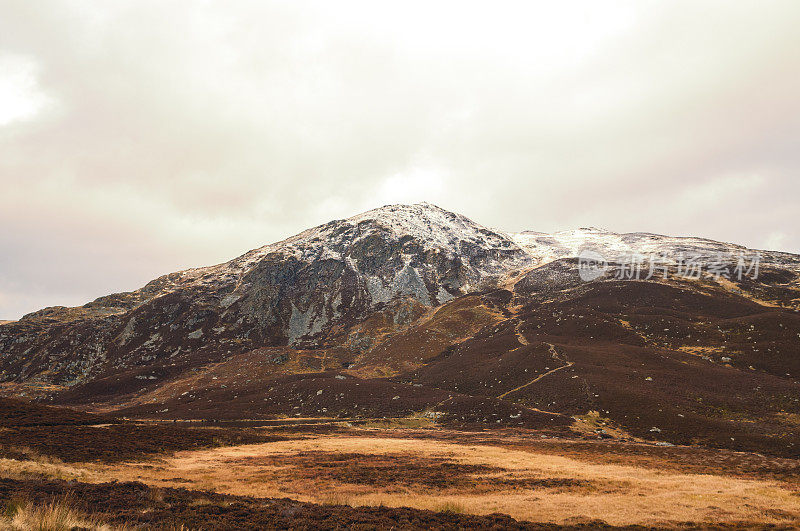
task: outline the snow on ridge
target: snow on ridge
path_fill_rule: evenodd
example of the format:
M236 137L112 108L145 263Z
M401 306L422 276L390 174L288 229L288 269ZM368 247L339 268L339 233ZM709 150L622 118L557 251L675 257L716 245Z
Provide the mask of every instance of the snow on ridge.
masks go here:
M462 215L448 211L429 203L420 203L409 205L388 205L352 217L347 220L356 223L367 221L374 221L398 234L413 236L428 247L436 247L458 252L457 244L461 241L469 241L487 248L495 248L512 249L514 244L505 235L487 228Z
M712 257L717 255L730 256L746 255L751 256L760 255L763 262L787 265L800 269L800 256L788 253L750 249L741 245L696 237L676 237L644 232L618 233L592 227L546 233L531 231L507 234L511 238L541 265L562 258L577 257L585 248L599 253L609 260L628 257L635 254L646 256L664 256L675 259L681 255L685 257L693 256Z
M387 231L390 236L398 239L405 236L411 236L426 249L439 249L454 254L460 254L462 242L469 242L487 249L522 250L503 233L492 230L476 223L463 215L450 212L430 203L386 205L342 220L335 220L304 231L294 236L249 252L223 265L237 265L254 263L270 252L279 252L299 258L311 257L341 259L339 248L372 234L381 229Z
M601 228L589 227L547 233L528 230L514 233L490 229L460 214L451 212L429 203L387 205L341 220L335 220L306 230L287 239L252 250L230 261L213 266L180 271L172 284L218 284L235 283L270 253L277 253L300 260L343 259L349 246L361 239L378 233L396 240L409 235L426 250L437 249L451 256L463 253L465 243L482 249L502 251L516 256L511 259L500 256L480 274L498 273L530 265L540 265L563 258L577 257L583 249L592 249L611 259L632 254L677 256L681 254L711 256L718 253L733 255L760 252L764 263L777 263L800 270L800 256L787 253L751 250L743 246L695 237L675 237L643 232L617 233Z
M308 229L286 239L254 249L227 262L217 265L184 270L177 273L178 278L171 284L190 285L218 285L236 282L269 254L274 253L304 261L329 259L343 260L347 249L359 240L375 234L397 240L410 235L425 250L439 250L452 257L463 253L465 244L491 251L495 250L519 254L516 263L528 261L527 253L505 233L487 228L460 214L454 213L432 204L423 202L415 204L393 204L373 209L342 220L336 220ZM495 274L507 269L499 256L497 261L478 273L483 274ZM170 287L165 287L164 291L170 291Z

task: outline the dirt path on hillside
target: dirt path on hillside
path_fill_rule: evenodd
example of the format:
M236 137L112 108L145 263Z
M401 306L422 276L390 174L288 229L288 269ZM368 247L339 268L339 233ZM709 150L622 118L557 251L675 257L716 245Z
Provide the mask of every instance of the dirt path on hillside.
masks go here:
M568 361L560 355L553 344L547 343L551 353L555 359L563 362L566 364L548 371L538 376L532 380L516 388L499 395L497 398L503 399L509 395L536 383L545 377L560 370L573 366L574 362Z

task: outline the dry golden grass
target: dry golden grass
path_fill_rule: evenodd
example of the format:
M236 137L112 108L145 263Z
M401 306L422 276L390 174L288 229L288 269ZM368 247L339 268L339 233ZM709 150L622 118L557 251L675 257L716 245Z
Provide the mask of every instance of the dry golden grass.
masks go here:
M58 462L54 460L45 459L27 460L20 460L0 458L0 477L15 479L55 479L89 481L96 479L97 475L85 468L75 465L69 465Z
M31 505L23 502L11 502L6 507L4 516L0 516L0 529L28 531L32 530L47 531L63 531L75 529L85 529L93 531L110 531L114 529L124 529L107 525L97 518L85 515L73 509L67 502L52 502L42 506Z
M774 307L782 307L780 303L776 301L770 301L759 298L753 294L743 289L738 285L727 279L722 277L714 280L717 284L725 290L739 295L763 306Z
M92 475L123 480L139 480L150 484L213 490L231 494L270 497L287 497L310 502L379 506L408 506L424 509L482 514L501 512L518 519L559 523L598 518L612 524L660 524L690 521L700 523L750 522L800 525L800 497L792 486L774 481L746 479L710 474L693 474L608 463L599 464L555 455L483 445L457 444L443 441L376 437L324 437L178 453L156 466L133 463L111 466L92 465ZM369 485L339 482L333 479L298 480L285 473L292 466L278 465L264 457L281 456L285 459L300 452L337 452L374 455L397 454L445 458L459 463L488 465L505 469L500 475L507 478L538 478L574 480L582 486L566 488L502 486L488 492L467 488L438 489L421 485ZM397 474L403 475L402 467L398 467Z
M781 412L776 415L778 418L788 424L796 426L800 426L800 413L791 413Z
M351 506L352 502L351 497L347 495L337 491L330 491L332 492L323 493L316 495L316 501L324 505L344 505Z
M711 354L726 354L731 352L725 348L721 346L693 345L685 345L677 348L677 350L691 354L697 356L707 356Z

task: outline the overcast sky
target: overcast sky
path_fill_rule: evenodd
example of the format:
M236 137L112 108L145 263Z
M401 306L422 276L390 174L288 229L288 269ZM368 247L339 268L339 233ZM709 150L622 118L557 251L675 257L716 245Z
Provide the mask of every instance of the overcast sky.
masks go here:
M553 231L591 225L616 230L702 236L763 248L800 252L800 1L549 1L536 3L398 2L90 1L0 0L0 319L12 319L47 305L77 305L107 293L134 289L165 272L221 262L314 225L388 203L430 201L497 229Z

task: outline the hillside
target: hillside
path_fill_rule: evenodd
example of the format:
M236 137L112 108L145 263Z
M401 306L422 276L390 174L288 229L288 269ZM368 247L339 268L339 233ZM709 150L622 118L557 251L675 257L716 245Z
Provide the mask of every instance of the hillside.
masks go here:
M224 264L168 274L133 292L106 296L77 308L47 308L0 327L0 385L6 394L30 395L47 402L141 418L216 419L416 417L457 428L506 427L581 433L597 437L706 445L796 457L800 448L800 256L761 251L754 271L752 249L701 239L586 229L550 234L530 232L511 234L493 230L429 204L389 206L313 228L281 242L254 250ZM580 256L588 250L607 259L601 274L589 283L582 280ZM658 274L632 275L626 256L658 257ZM680 274L687 256L707 266L695 277ZM715 274L707 265L723 260L726 274ZM735 266L744 256L750 271L737 276Z

